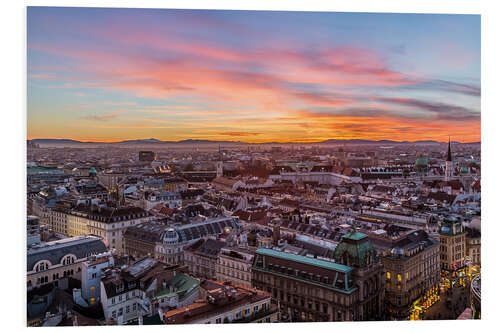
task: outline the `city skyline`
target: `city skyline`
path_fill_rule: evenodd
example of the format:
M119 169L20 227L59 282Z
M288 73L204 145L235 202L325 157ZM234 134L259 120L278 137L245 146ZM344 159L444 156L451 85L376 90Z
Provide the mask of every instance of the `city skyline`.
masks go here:
M150 138L174 141L192 139L253 142L315 142L330 139L356 139L409 141L426 140L447 141L450 134L455 142L480 142L480 15L392 14L194 10L28 7L27 118L27 139L56 138L106 142Z

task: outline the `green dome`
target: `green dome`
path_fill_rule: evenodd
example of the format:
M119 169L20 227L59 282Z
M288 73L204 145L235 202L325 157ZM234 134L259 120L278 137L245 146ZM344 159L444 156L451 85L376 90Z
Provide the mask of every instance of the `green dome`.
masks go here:
M417 158L415 162L415 166L425 166L425 168L428 164L427 158L423 156L421 156Z
M465 173L464 174L469 172L467 167L462 167L460 171L461 173Z
M93 176L97 175L97 172L95 168L93 167L92 166L89 170L89 175Z
M355 231L342 236L341 242L335 247L334 256L336 262L349 266L360 267L365 267L375 260L376 254L371 242L366 234Z

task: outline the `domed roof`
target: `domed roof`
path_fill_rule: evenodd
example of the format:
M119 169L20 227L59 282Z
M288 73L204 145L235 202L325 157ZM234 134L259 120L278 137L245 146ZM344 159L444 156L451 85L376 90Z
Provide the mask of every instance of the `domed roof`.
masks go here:
M176 232L174 228L168 228L165 233L164 231L163 238L164 243L170 244L174 244L178 242L179 238L179 236L177 232Z
M461 168L460 172L463 173L468 173L468 168L464 166L464 167Z
M335 249L334 253L334 257L336 261L349 266L364 267L369 264L368 257L372 257L372 261L376 254L373 248L372 244L367 235L356 231L354 231L349 233L342 236L342 239ZM345 262L344 257L348 257L349 263Z
M97 172L95 168L93 167L92 166L89 170L89 174L97 174Z

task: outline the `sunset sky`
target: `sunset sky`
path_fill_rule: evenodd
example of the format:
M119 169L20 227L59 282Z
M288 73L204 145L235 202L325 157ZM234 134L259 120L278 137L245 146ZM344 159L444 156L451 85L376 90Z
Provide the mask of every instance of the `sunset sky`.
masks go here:
M29 7L27 19L27 134L28 138L61 138L88 141L114 141L151 138L166 140L200 139L256 142L279 141L318 141L329 139L447 140L449 135L456 141L467 142L480 141L480 17L476 15L442 15L178 10L152 9L117 9Z

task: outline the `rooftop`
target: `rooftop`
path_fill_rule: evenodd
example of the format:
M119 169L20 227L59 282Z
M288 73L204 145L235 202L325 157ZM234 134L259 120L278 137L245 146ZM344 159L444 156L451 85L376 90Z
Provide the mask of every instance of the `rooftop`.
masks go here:
M324 260L302 256L288 253L264 248L259 248L256 252L256 254L260 254L293 261L300 263L319 267L344 273L350 272L352 269L351 267L347 266Z

